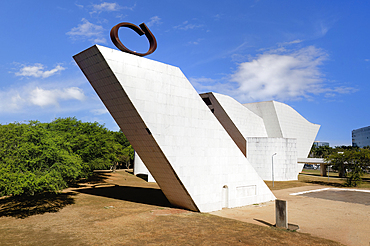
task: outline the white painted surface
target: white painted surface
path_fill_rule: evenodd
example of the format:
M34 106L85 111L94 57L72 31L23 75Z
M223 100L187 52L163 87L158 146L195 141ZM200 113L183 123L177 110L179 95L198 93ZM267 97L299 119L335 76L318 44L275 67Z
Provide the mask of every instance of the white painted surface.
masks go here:
M350 191L361 192L365 192L370 193L370 190L355 189L339 188L321 188L323 189L318 189L305 191L294 193L288 194L290 195L297 196L295 195L300 195L308 193L324 191L328 190L341 191Z
M256 114L231 97L226 95L224 95L217 93L212 93L220 104L224 109L230 118L237 127L244 137L268 137L265 126L263 118Z
M146 167L145 165L137 153L138 152L135 152L134 163L134 167L133 172L134 170L134 175L142 174L147 175L148 175L148 182L155 182L155 180L149 171Z
M272 180L272 156L275 152L273 163L274 167L274 181L281 181L298 180L298 176L299 172L297 162L297 156L296 139L288 138L261 138L255 137L253 138L247 138L248 159L253 166L259 174L263 180Z
M307 158L313 143L320 127L320 125L311 123L308 121L295 110L291 107L283 103L278 102L274 101L265 101L267 102L262 102L243 104L243 105L263 118L268 136L274 138L297 138L297 158Z

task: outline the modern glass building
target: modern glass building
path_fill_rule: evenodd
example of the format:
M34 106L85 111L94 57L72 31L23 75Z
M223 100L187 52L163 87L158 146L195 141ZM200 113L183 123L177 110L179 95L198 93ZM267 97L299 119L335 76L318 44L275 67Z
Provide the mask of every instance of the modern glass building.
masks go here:
M313 145L317 147L324 146L328 146L329 148L329 142L326 142L314 141Z
M357 147L355 146L362 148L368 146L370 146L370 126L369 126L361 128L357 129L356 129L352 131L352 146Z

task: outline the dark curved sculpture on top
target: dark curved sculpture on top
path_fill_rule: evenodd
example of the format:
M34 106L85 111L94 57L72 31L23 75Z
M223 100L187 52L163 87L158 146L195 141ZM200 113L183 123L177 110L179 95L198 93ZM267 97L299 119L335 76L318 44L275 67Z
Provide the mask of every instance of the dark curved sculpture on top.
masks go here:
M157 43L155 38L151 31L148 28L144 23L140 24L139 27L131 23L125 22L123 22L116 25L111 29L110 36L112 41L118 49L119 49L124 52L125 52L139 56L144 56L148 55L152 53L156 50L157 46ZM138 34L139 34L141 37L144 33L145 35L149 41L150 45L149 50L145 53L139 53L131 50L125 47L121 42L118 36L118 29L121 27L127 27L133 30Z

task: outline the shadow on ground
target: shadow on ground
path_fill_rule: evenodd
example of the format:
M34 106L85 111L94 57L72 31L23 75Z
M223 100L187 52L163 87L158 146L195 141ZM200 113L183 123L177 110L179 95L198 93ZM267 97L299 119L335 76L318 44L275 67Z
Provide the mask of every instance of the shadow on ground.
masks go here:
M326 186L341 187L346 187L343 184L334 182L324 181L303 181L303 182L312 184L316 184Z
M254 217L254 220L259 222L270 227L274 227L275 225L276 224L272 224L266 221L261 220L259 219L255 219Z
M116 186L94 188L80 189L76 190L76 192L93 195L105 197L122 200L138 203L142 203L152 205L167 207L172 207L168 200L160 189L124 186L114 185Z
M137 174L136 176L139 178L143 179L144 181L148 182L148 175L144 174Z
M335 201L339 201L343 202L352 203L362 204L368 206L370 205L370 193L366 192L360 192L353 190L352 191L346 190L322 190L324 191L315 192L311 192L303 194L300 194L303 196L317 198Z
M9 216L19 218L26 218L33 215L53 212L57 212L61 209L68 205L74 204L74 196L77 194L70 192L66 193L61 193L57 194L53 193L47 193L39 194L32 196L11 197L5 198L0 199L0 217Z
M82 179L78 180L77 181L72 183L68 183L68 187L73 188L78 188L85 187L89 186L86 184L97 184L104 183L109 177L109 173L110 175L111 171L101 170L93 173L90 177L86 179Z

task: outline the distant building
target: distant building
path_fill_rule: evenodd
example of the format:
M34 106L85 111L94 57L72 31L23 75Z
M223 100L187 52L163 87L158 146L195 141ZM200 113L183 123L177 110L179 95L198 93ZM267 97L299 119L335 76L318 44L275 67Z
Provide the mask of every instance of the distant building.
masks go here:
M368 146L370 146L370 126L369 126L361 128L357 129L356 129L352 131L352 146L354 147L358 147L362 148Z
M327 142L314 141L313 145L317 147L324 146L328 146L329 148L329 143Z

